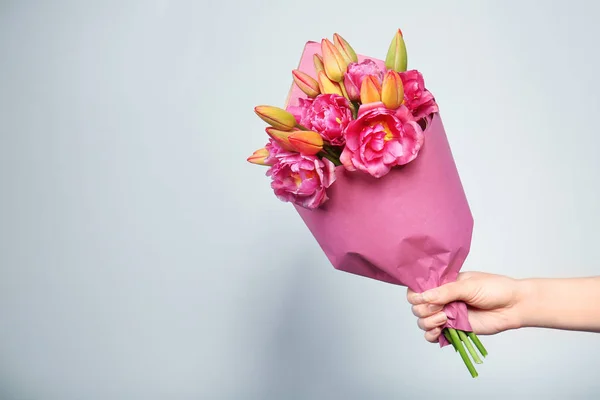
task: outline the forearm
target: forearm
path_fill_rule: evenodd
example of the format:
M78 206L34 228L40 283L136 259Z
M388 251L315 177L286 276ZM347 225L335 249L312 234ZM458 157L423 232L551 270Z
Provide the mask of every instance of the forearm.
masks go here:
M527 279L520 281L521 287L521 299L518 306L521 320L520 325L524 327L539 327L570 330L600 332L600 277L593 277L589 278L553 279Z

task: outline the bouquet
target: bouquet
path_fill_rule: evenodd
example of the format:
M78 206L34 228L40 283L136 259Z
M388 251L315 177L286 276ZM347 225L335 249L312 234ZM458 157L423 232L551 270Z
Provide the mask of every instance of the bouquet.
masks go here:
M263 105L255 107L255 112L267 125L268 143L248 158L249 162L268 167L266 174L276 197L293 205L333 266L338 270L396 285L406 286L418 293L455 280L469 252L473 226L473 219L447 139L435 98L425 86L422 74L416 69L407 70L407 53L403 33L398 29L390 44L385 60L358 55L344 38L335 33L332 41L326 38L319 42L307 41L298 68L292 71L293 83L284 108ZM482 362L476 348L484 358L488 353L470 327L464 302L447 304L444 310L448 318L439 341L442 348L450 344L459 354L473 377L478 376L473 364Z

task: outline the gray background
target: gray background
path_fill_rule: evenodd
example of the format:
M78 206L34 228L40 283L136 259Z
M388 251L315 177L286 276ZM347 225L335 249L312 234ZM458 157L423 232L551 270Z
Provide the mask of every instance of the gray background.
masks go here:
M476 221L472 252L464 268L517 276L577 276L598 274L599 135L597 123L600 60L597 55L599 9L590 1L427 1L261 1L175 2L177 1L0 2L0 400L103 399L322 399L503 398L530 399L599 398L600 337L592 334L522 329L483 339L491 353L477 380L471 380L456 354L425 342L405 299L405 289L337 272L331 267L292 207L274 198L263 169L244 160L266 141L263 124L251 111L256 104L283 104L304 43L340 32L361 53L383 57L396 28L403 28L409 52L409 67L421 69L438 102Z

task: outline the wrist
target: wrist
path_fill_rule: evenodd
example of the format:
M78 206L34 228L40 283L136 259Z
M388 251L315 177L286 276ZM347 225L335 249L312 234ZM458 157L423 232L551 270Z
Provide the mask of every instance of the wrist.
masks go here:
M516 319L515 324L517 328L529 327L533 327L535 324L532 317L535 315L536 306L535 302L537 298L535 281L531 279L521 279L516 280L515 301L514 307L516 312Z

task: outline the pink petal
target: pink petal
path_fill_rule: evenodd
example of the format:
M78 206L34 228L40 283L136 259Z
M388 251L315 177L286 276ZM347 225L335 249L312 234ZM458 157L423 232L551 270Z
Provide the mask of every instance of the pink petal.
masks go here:
M352 163L352 159L353 155L351 151L350 151L347 146L342 152L341 156L340 157L340 161L347 171L355 171L355 168Z
M305 196L313 194L319 188L320 184L319 180L314 178L309 178L311 179L307 179L303 180L297 190L297 194L301 196Z
M334 183L336 179L335 170L335 166L330 160L326 159L322 161L325 164L323 170L323 174L322 183L325 188L329 187Z
M369 174L376 178L379 178L387 174L390 170L390 168L380 161L380 162L369 163L367 166L367 170Z
M369 144L371 148L375 151L379 152L379 151L383 150L385 142L382 134L380 136L372 138Z
M375 159L380 157L380 153L379 152L375 152L371 147L366 147L364 151L364 155L363 156L365 160L367 163Z

